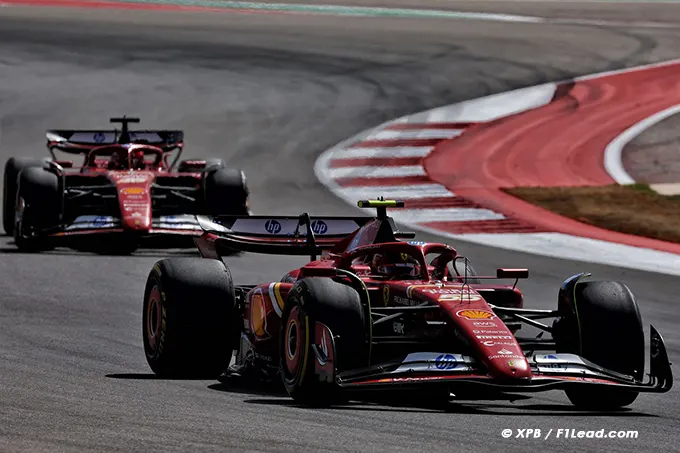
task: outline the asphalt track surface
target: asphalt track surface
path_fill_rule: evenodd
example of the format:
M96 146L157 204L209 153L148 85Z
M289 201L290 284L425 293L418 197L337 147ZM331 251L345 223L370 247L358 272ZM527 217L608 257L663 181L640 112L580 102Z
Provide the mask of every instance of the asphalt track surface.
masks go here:
M44 130L51 127L102 127L113 114L141 115L145 127L185 128L190 156L221 156L248 172L255 213L293 213L347 214L357 212L328 193L315 179L311 168L318 153L356 132L396 116L491 93L571 76L680 57L679 31L669 28L638 29L405 19L344 19L303 16L99 11L68 9L0 8L0 157L44 154ZM575 412L560 391L513 402L474 402L448 405L445 411L429 407L359 404L327 411L297 408L288 398L240 388L225 388L210 381L153 380L146 365L141 340L141 300L146 276L154 261L168 253L142 252L133 257L104 257L62 251L36 256L15 253L9 238L0 241L0 451L129 451L155 448L167 451L231 450L244 451L525 451L531 449L585 451L679 451L680 403L677 387L665 395L642 395L629 411L613 415ZM523 284L528 306L554 308L558 286L565 277L586 269L601 278L625 281L638 296L645 324L654 323L664 335L673 361L680 355L677 278L609 267L543 258L463 243L455 245L485 273L504 265L531 268L531 279ZM506 428L639 430L638 440L568 439L503 439L499 433ZM277 278L302 260L254 255L227 259L238 282L248 283Z

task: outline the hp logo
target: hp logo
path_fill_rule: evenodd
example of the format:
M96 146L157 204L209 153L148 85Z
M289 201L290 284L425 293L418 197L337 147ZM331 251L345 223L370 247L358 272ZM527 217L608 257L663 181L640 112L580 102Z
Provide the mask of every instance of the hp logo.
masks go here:
M280 232L282 228L280 222L276 221L278 220L267 220L265 223L265 229L268 233L272 234L276 234Z
M448 354L442 354L436 358L435 363L436 368L440 370L450 370L456 368L457 364L457 361L454 355Z
M101 216L97 216L93 221L93 225L96 227L102 227L108 223L108 221L107 217Z
M311 223L311 228L314 233L323 235L324 234L328 231L328 227L326 223L322 221L318 220L316 220Z

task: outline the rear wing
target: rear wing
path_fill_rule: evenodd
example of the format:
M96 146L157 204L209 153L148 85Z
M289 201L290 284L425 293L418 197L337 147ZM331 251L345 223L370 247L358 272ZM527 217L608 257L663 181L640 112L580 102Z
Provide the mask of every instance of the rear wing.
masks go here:
M365 227L373 231L373 238L378 238L377 242L388 242L400 239L411 239L415 237L414 233L398 231L391 217L341 217L337 216L313 217L306 213L298 216L221 216L215 217L197 216L198 223L207 235L194 239L203 256L224 255L237 251L267 254L290 255L309 255L312 261L316 260L316 256L325 250L342 249L351 245L359 230Z
M238 251L254 253L286 255L310 255L313 261L322 251L333 248L374 218L367 217L311 217L308 213L296 217L290 216L219 216L213 218L197 215L198 223L205 232L218 236L214 243L215 249L223 254ZM202 251L205 244L199 242L204 238L197 238L197 244Z
M87 153L95 147L107 145L136 143L152 145L160 148L167 152L183 147L184 137L183 131L177 130L142 130L130 131L128 127L129 123L139 123L139 118L110 118L111 123L122 123L121 130L50 130L46 132L48 150L53 154L54 149L73 154Z

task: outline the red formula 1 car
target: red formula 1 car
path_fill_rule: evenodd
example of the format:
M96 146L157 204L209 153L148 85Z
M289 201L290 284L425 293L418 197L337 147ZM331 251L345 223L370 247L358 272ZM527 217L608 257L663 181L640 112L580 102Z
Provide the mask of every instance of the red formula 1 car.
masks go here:
M121 130L106 131L54 130L47 132L47 146L53 159L10 158L5 166L3 210L4 230L13 235L19 250L40 251L59 245L77 249L109 253L131 253L140 245L163 247L192 246L191 237L203 233L196 220L195 214L220 215L249 215L248 190L244 173L238 169L228 168L221 159L179 161L184 144L182 131L152 130L129 131L129 123L139 123L139 118L112 118L111 122L122 124ZM73 162L57 160L54 150L85 156L81 168L73 168Z
M634 296L625 285L616 282L587 280L588 274L574 275L562 284L555 310L523 308L523 296L515 284L529 275L527 269L498 269L496 277L477 276L469 261L446 244L402 241L414 236L397 230L385 207L403 207L403 201L359 201L359 207L377 207L377 218L260 217L197 218L206 232L196 242L203 258L162 259L153 267L146 284L143 311L143 341L148 364L160 376L211 377L237 375L282 381L290 396L304 404L329 404L357 396L360 390L438 388L461 396L563 390L576 406L593 409L615 409L631 404L641 392L667 392L673 384L672 372L662 336L650 327L650 378L644 382L645 346L642 322ZM311 262L282 276L281 280L252 285L233 285L231 274L219 255L233 249L264 254L311 255ZM520 329L527 324L544 332L534 337L520 337ZM498 284L495 280L510 279L514 284Z

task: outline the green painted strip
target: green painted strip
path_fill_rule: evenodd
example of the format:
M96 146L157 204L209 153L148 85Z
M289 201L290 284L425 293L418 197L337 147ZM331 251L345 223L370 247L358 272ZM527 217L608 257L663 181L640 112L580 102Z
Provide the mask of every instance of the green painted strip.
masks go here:
M332 5L270 3L212 0L124 0L127 2L149 4L172 4L184 6L216 8L275 12L288 12L314 14L323 14L349 16L391 17L426 18L488 20L511 22L544 22L543 18L531 16L489 13L459 12L439 10L396 8L372 7L360 7Z

